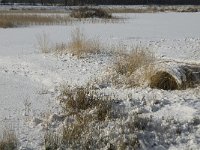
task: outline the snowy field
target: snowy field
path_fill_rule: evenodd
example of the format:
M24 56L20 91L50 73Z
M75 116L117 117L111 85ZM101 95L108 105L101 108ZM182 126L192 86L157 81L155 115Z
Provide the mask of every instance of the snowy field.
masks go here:
M115 14L113 15L125 18L124 21L116 23L76 23L72 25L36 26L0 29L0 123L1 131L6 126L10 126L14 129L19 140L19 149L32 149L36 150L40 149L44 149L44 134L46 130L46 124L52 124L48 127L56 130L63 123L51 118L60 112L61 108L56 99L58 92L59 86L65 83L72 86L79 86L86 85L90 80L100 77L113 62L113 58L107 55L95 55L90 57L79 59L70 55L56 56L50 53L46 54L41 53L38 49L37 36L44 33L48 35L50 43L67 43L70 39L71 32L78 27L90 38L97 37L104 45L123 43L126 47L139 45L147 47L154 51L157 58L174 62L200 64L200 13L169 13ZM141 113L145 116L152 116L154 120L161 121L165 119L173 119L177 121L179 125L172 123L169 131L179 128L181 133L176 135L172 132L163 139L159 138L163 131L157 128L151 132L139 133L141 149L155 149L159 150L170 149L192 149L197 150L200 146L200 123L198 119L200 114L200 89L199 87L182 90L167 91L146 87L124 88L109 86L100 90L110 95L114 94L121 102L120 106L123 107L124 113L130 114L133 112ZM117 127L117 125L109 124L107 128Z

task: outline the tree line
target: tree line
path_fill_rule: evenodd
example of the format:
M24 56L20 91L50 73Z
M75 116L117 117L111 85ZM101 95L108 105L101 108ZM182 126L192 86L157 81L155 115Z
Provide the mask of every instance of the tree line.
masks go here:
M19 3L30 4L35 5L33 4L50 5L64 5L68 6L79 5L148 5L152 4L163 5L198 5L200 4L200 0L0 0L1 4L8 4Z

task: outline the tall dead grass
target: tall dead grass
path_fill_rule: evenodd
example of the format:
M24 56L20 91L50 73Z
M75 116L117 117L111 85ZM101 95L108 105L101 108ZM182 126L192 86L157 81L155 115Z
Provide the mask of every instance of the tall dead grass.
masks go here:
M30 14L18 13L20 14L5 13L1 13L0 16L0 28L6 28L22 26L37 25L46 25L63 24L67 24L72 23L72 21L69 16L53 15L46 15Z

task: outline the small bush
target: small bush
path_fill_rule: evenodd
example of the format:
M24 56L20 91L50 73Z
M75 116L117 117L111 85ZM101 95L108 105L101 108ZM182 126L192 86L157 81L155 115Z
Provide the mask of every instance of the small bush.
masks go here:
M18 145L18 141L16 136L15 133L15 132L7 130L4 130L2 137L1 139L0 137L0 150L14 150L16 149Z
M72 89L71 89L68 87L64 86L61 91L60 95L58 96L58 100L60 101L65 112L67 112L70 114L76 114L89 109L89 110L92 109L96 108L96 116L97 117L93 118L99 121L104 121L107 116L109 116L110 110L111 112L111 107L110 98L105 96L103 97L99 97L97 93L95 91L91 91L88 87L83 87Z
M73 89L73 90L65 86L61 92L60 96L58 98L62 103L63 101L64 106L64 110L69 111L78 111L85 110L89 108L93 107L93 106L96 101L96 100L92 94L91 96L88 88L86 88L82 87Z
M104 10L99 8L100 9L93 8L83 7L85 8L80 8L76 10L73 10L71 14L70 15L71 17L76 18L102 18L109 19L113 17Z

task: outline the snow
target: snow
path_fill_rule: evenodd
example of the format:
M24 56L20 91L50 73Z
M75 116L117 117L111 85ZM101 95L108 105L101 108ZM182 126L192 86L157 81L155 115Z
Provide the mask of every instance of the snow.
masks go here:
M60 116L56 115L60 113L60 107L56 100L56 96L58 91L59 86L65 83L74 87L84 85L101 75L113 62L113 58L106 55L97 55L81 59L68 55L58 57L53 54L42 54L37 47L37 35L38 35L46 32L52 44L65 42L69 42L71 32L77 27L83 30L86 35L90 38L97 37L101 41L103 45L121 43L128 47L136 45L143 45L151 48L155 53L157 57L171 61L172 68L176 66L178 61L181 63L199 63L200 53L200 34L199 29L200 23L199 19L200 13L147 13L143 14L114 14L125 18L124 21L116 23L77 23L73 25L62 26L36 26L2 29L0 28L0 102L0 125L2 128L8 124L12 126L18 135L20 143L20 149L42 149L44 140L43 137L46 130L45 124L48 122L53 122L58 119L62 123ZM200 89L198 88L179 91L168 91L153 89L146 87L138 87L130 89L108 87L101 90L102 92L115 95L119 99L123 100L123 107L126 112L132 111L141 112L148 116L151 115L156 118L160 119L163 117L168 118L173 117L185 125L195 117L200 116ZM193 131L188 135L182 135L180 138L175 140L179 143L175 145L170 145L169 149L185 149L189 148L196 149L200 148L199 137L200 125L197 129ZM132 100L127 99L127 95L132 95ZM164 149L161 142L160 148L158 145L157 149ZM180 141L186 138L185 143ZM147 106L142 104L147 102ZM55 125L55 129L59 125Z

